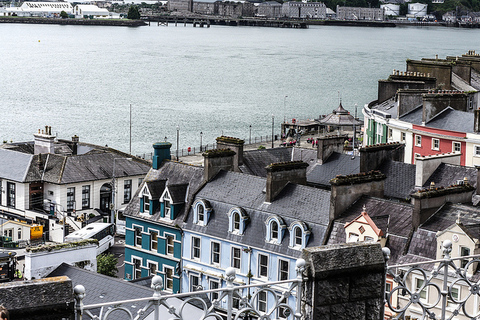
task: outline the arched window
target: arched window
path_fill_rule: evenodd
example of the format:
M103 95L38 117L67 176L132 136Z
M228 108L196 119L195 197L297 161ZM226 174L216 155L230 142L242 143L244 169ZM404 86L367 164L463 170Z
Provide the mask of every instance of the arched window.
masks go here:
M292 222L289 227L290 235L290 239L289 246L296 249L302 249L306 247L311 232L310 231L308 227L304 222L300 221L296 221Z
M265 222L266 228L266 230L265 241L268 242L276 244L281 244L281 243L284 233L285 228L286 230L286 226L282 218L277 215L273 214L268 217Z
M272 221L271 226L271 240L279 241L278 240L278 223L276 221Z
M196 200L193 206L193 223L201 225L206 226L209 220L212 209L209 202L207 200L199 199L200 200Z
M239 231L240 229L240 216L238 212L235 212L233 215L234 224L233 226L233 230L235 231Z
M243 234L245 230L247 222L249 218L244 209L237 207L230 209L228 213L227 214L229 218L229 232L239 234Z
M300 227L296 227L295 230L295 245L302 246L303 238L303 232L301 228Z

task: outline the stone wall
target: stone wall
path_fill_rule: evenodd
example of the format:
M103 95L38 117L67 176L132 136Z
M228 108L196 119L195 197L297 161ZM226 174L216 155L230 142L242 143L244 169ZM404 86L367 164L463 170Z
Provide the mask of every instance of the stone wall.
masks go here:
M437 84L438 88L445 90L451 90L451 80L452 64L444 60L432 61L428 61L424 60L420 61L416 60L407 60L407 72L419 72L427 74L429 73L437 79Z
M307 280L304 287L305 298L302 305L303 311L314 320L367 320L381 320L383 307L385 283L385 262L383 253L379 243L367 243L357 242L355 243L308 248L303 251L303 256L307 263Z

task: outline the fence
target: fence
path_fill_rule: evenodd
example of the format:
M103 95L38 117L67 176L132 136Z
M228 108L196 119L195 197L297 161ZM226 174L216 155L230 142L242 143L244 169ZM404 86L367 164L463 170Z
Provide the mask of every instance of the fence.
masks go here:
M387 276L386 304L390 310L385 310L384 319L480 319L480 282L475 274L480 259L480 255L469 255L451 259L452 244L451 240L444 240L442 246L444 259L399 265L387 266L386 272Z
M208 144L195 147L191 147L178 150L178 157L182 157L196 154L201 153L207 150L213 149L217 148L215 143L213 144ZM249 137L249 139L244 139L245 145L249 145L261 143L272 143L272 135L266 135L265 136L253 137ZM153 152L148 153L138 154L136 156L143 159L148 160L152 160L153 156ZM172 156L176 156L177 150L175 149L171 149ZM278 135L274 135L274 141L278 140Z
M281 318L298 320L302 318L301 310L303 274L306 262L302 259L298 259L296 265L297 278L295 279L250 285L235 286L234 282L236 275L234 268L227 268L225 274L226 288L167 295L162 292L164 279L160 276L153 276L151 286L155 293L150 297L89 305L84 305L82 301L87 293L82 285L75 286L74 291L76 303L76 320L82 320L84 315L96 319L104 320L117 318L119 311L127 315L128 319L138 319L153 315L155 320L164 319L192 319L192 311L195 319L206 319L229 320L245 318L272 319ZM275 303L267 309L260 301L260 295L267 295L275 297ZM290 286L278 295L276 286L288 285ZM133 314L127 306L134 303L137 314ZM257 288L256 292L250 297L250 288ZM289 296L294 296L295 303L289 303ZM206 297L213 296L218 297L212 301ZM220 308L221 304L226 304L226 308ZM142 308L138 305L145 303ZM117 311L116 317L112 314Z

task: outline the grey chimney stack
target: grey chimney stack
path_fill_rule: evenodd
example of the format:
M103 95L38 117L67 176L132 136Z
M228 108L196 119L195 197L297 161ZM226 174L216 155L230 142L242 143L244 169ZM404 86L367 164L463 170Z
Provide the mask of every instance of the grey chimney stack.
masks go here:
M307 181L306 176L306 169L309 165L307 163L300 161L292 161L290 162L273 163L266 167L267 172L266 191L266 197L265 202L271 203L275 198L283 189L288 183L293 183L305 185Z

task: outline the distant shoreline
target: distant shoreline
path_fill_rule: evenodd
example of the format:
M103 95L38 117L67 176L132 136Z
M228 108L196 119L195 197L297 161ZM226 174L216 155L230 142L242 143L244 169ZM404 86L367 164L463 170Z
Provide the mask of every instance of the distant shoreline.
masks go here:
M135 27L147 25L147 23L143 21L139 20L134 20L124 19L120 20L116 19L72 19L50 18L24 17L13 17L0 17L0 23L13 23L36 24L48 24L71 25L82 25L105 26L118 26Z

